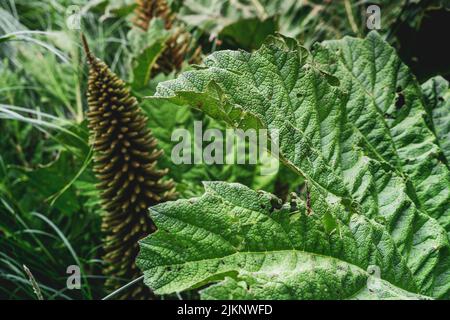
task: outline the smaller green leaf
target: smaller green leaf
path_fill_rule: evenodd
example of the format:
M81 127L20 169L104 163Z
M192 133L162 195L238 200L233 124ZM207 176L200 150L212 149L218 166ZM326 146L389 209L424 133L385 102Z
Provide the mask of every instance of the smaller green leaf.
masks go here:
M267 37L277 31L277 21L275 17L271 17L262 21L258 18L242 19L225 27L220 33L218 37L226 39L229 38L235 45L243 49L251 50L259 48Z

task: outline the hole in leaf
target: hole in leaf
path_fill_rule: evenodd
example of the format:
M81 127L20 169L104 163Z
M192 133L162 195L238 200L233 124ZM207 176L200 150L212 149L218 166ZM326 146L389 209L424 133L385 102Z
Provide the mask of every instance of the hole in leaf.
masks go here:
M395 105L397 109L398 109L404 106L405 102L405 98L403 94L401 93L399 93L395 102Z

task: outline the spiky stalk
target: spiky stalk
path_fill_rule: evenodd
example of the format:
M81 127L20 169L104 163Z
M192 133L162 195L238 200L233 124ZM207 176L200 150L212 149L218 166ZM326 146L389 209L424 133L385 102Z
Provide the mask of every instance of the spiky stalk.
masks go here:
M190 53L189 63L200 63L201 47L197 47L191 52L191 47L190 46L192 38L190 33L185 31L181 28L173 25L176 23L176 16L171 12L166 0L136 0L137 5L135 11L134 25L142 30L147 31L149 27L150 23L153 18L160 18L164 21L166 30L173 29L173 33L166 43L166 48L158 58L153 68L152 73L156 74L161 73L168 74L173 71L177 71L181 70L183 62Z
M165 0L136 0L135 16L133 20L134 24L138 27L145 31L148 29L150 22L153 18L157 17L161 18L164 22L166 29L170 29L174 20L174 16L171 12L169 6Z
M180 71L182 67L184 61L190 52L191 34L185 31L180 28L176 28L173 33L171 37L167 40L166 44L166 48L159 57L155 65L154 72L158 73L161 72L165 74L168 74L175 70L176 71ZM192 53L188 63L199 63L200 59L201 48L197 47Z
M94 150L94 169L100 182L97 186L101 193L102 202L105 213L102 220L102 229L105 233L104 248L104 259L107 264L104 272L108 279L105 286L112 290L124 285L128 281L141 275L134 262L139 249L136 242L156 229L148 215L148 207L160 202L173 199L175 195L173 182L162 180L168 171L156 169L158 159L163 152L157 148L157 142L147 125L147 118L139 108L136 98L132 96L122 80L102 61L94 57L89 50L86 39L82 36L89 66L88 93L89 110L88 115L90 135ZM116 298L151 298L151 292L142 284Z

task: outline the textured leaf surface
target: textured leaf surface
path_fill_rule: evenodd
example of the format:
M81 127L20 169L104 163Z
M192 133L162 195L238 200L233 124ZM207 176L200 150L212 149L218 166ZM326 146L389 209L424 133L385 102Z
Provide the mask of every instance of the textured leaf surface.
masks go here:
M424 83L422 87L426 103L426 107L431 117L432 122L431 126L432 126L437 137L441 148L446 158L447 164L450 164L450 90L448 81L439 76L431 79Z
M325 42L325 47L330 49L318 48L315 60L340 79L342 89L348 93L345 99L345 103L348 119L367 142L367 149L373 159L390 164L393 169L412 183L411 198L417 197L416 204L424 211L439 221L450 232L450 177L448 169L441 159L442 154L433 133L426 124L426 112L420 87L412 74L396 55L394 50L375 33L370 33L366 39L346 38L342 40Z
M178 104L187 104L203 110L214 118L224 120L232 126L242 128L268 128L270 133L279 133L280 157L296 174L304 175L310 187L321 192L325 201L340 204L346 212L360 215L383 224L411 272L419 292L433 297L444 298L450 296L449 244L446 231L438 221L418 208L410 184L400 170L377 156L370 141L352 122L346 107L348 96L340 87L340 80L329 73L330 69L306 56L305 50L300 47L292 39L269 38L265 45L252 54L241 51L219 51L205 59L205 67L198 70L184 73L178 79L159 84L155 99L167 99ZM361 105L370 112L371 105ZM425 126L424 130L427 135L430 131ZM439 195L431 192L430 198ZM374 42L370 37L365 42Z
M277 205L279 200L264 192L256 192L241 185L222 182L210 182L205 184L206 193L200 198L166 203L152 208L151 215L159 229L157 233L141 242L141 253L137 261L146 276L146 283L161 294L197 287L212 281L226 279L202 291L202 298L237 299L338 299L420 298L424 298L407 290L416 291L417 287L411 273L389 235L382 226L371 222L363 216L346 214L338 204L331 206L322 200L319 192L315 192L309 210L300 199L292 199L291 204Z

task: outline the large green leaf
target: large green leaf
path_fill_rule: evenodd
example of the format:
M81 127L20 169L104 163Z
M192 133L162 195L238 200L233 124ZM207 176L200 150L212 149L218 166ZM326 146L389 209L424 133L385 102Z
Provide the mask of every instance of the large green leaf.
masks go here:
M280 159L290 167L294 173L304 176L311 188L321 193L323 199L330 205L337 203L348 213L355 214L383 224L410 271L419 292L433 297L446 298L450 297L450 276L449 243L446 231L435 219L417 208L412 187L406 177L395 167L375 156L370 140L351 122L346 106L349 97L340 86L340 81L314 60L292 39L269 38L259 50L251 54L243 51L218 51L205 59L205 67L198 70L184 73L178 79L162 83L158 87L155 99L164 99L181 104L188 104L202 110L214 118L224 120L232 126L242 128L267 128L271 134L279 134ZM430 190L429 199L438 196L435 190ZM363 104L363 108L370 110L371 106ZM144 270L151 264L143 264ZM271 240L268 234L264 241ZM165 243L169 248L174 243ZM377 45L385 45L382 41ZM372 42L370 38L364 41Z
M394 51L377 33L370 33L365 40L347 37L342 40L326 42L324 46L316 50L315 61L332 72L340 81L342 89L348 93L345 99L345 104L349 122L353 124L355 129L364 137L371 157L383 163L388 163L400 176L404 176L413 186L410 191L411 199L417 198L416 204L424 211L436 219L450 232L450 177L448 167L440 160L441 152L434 135L427 125L425 120L426 112L423 101L420 86L406 65L403 64Z
M205 183L206 192L201 198L165 203L152 208L151 215L159 229L156 234L141 241L141 252L137 261L146 276L145 282L159 294L163 294L198 287L210 282L219 281L219 283L202 291L202 298L235 299L337 299L424 298L416 294L417 286L405 262L384 227L356 214L349 216L339 204L331 205L321 199L320 192L315 192L308 208L300 199L292 199L291 203L281 206L273 195L263 192L257 192L239 184L220 182Z
M448 166L450 163L450 90L448 81L441 77L439 76L430 79L422 85L422 88L426 103L426 108L430 116L432 122L431 125L437 137L441 148L445 156Z

